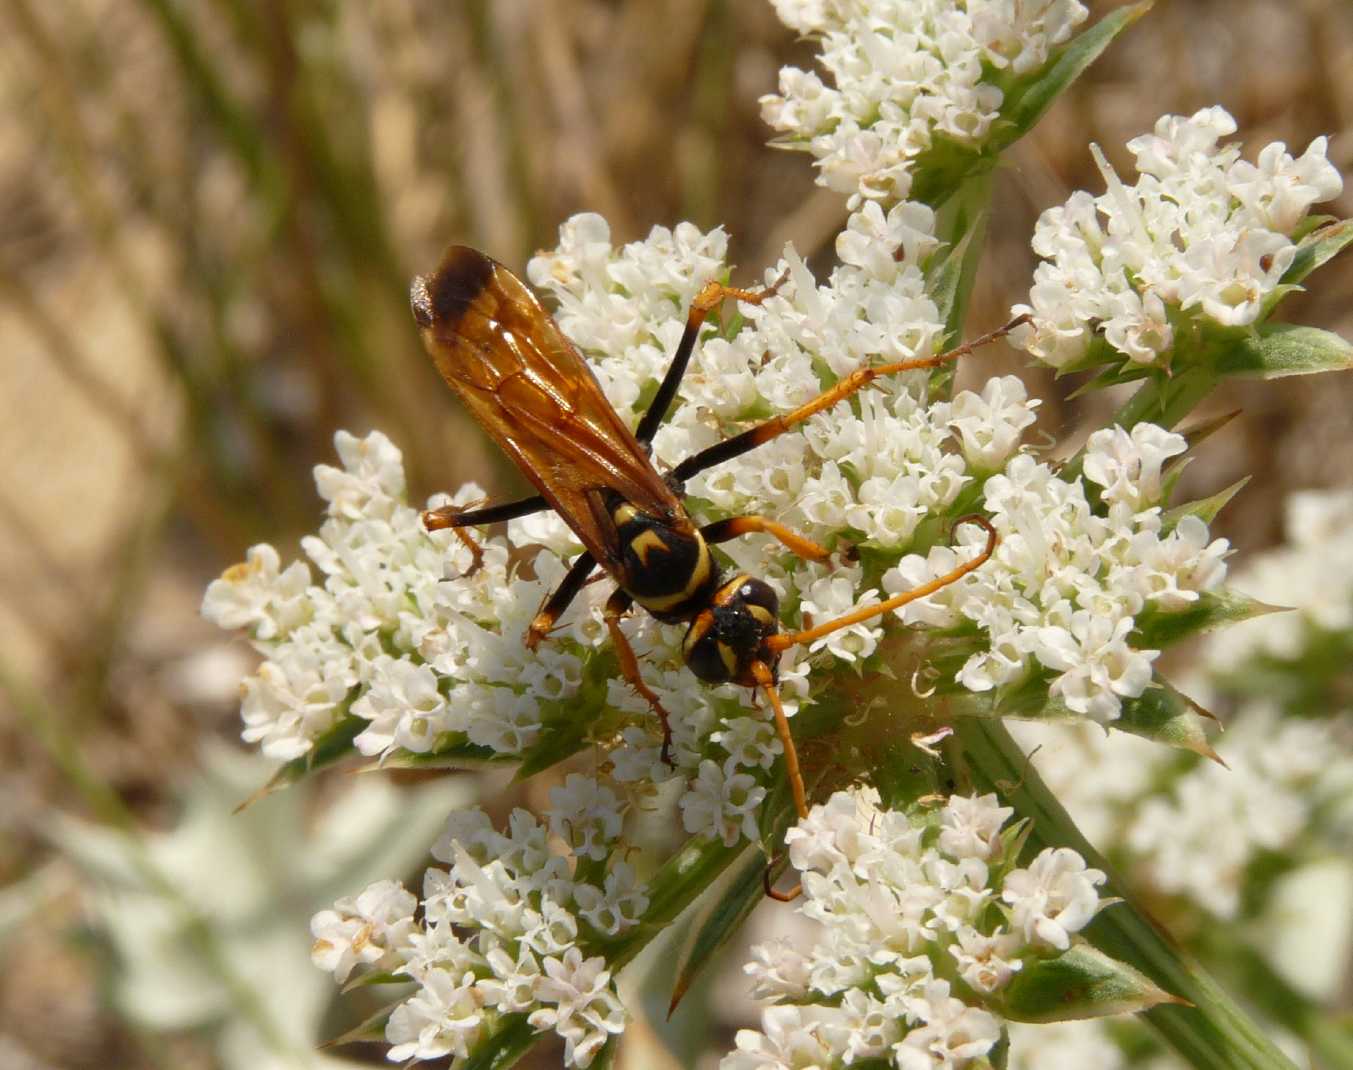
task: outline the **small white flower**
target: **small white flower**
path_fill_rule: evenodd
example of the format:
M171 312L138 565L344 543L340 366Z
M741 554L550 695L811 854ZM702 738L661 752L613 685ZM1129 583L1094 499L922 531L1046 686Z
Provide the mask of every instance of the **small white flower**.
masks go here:
M1132 649L1126 641L1133 626L1132 617L1115 619L1079 610L1072 614L1068 627L1052 626L1038 628L1035 652L1043 664L1062 673L1050 685L1050 694L1062 696L1068 708L1103 723L1118 719L1122 699L1139 697L1151 682L1151 664L1160 651Z
M310 582L310 571L302 561L294 562L283 572L277 551L268 544L259 544L247 550L245 562L233 566L208 586L202 605L203 616L225 629L249 629L256 640L264 641L279 639L311 617L312 609L307 595Z
M954 957L962 980L976 991L991 994L1004 987L1023 964L1016 954L1022 949L1020 938L1015 934L1001 930L991 935L984 935L969 926L956 931L957 944L950 947L949 952Z
M1186 442L1182 436L1149 423L1137 423L1129 432L1118 426L1100 430L1091 435L1086 448L1084 467L1086 477L1103 488L1102 496L1107 503L1124 502L1136 513L1158 504L1162 493L1161 474L1165 461L1186 451Z
M985 1010L969 1006L951 995L949 982L935 979L927 985L923 997L910 1000L911 1014L921 1022L920 1026L909 1031L893 1049L895 1064L901 1070L947 1070L964 1066L971 1060L987 1054L1001 1037L1000 1020Z
M974 858L989 861L1000 848L1000 830L1013 814L1013 808L1000 806L994 793L980 796L951 796L940 815L941 829L938 843L940 850L954 859Z
M803 1008L795 1006L773 1006L761 1011L761 1031L747 1029L739 1030L735 1038L736 1050L720 1060L719 1070L794 1070L816 1067L827 1068L835 1065L834 1051L821 1034L822 1011L817 1008Z
M536 1030L552 1029L565 1039L565 1065L586 1068L611 1036L624 1032L625 1013L615 993L603 958L595 957L585 960L577 947L568 949L562 958L548 957L543 960L545 975L535 987L538 1002L550 1004L531 1013L527 1019Z
M781 752L782 748L774 726L766 721L748 717L738 717L727 721L724 729L711 735L711 740L720 744L729 754L725 767L727 771L732 772L739 768L756 768L769 769Z
M568 775L563 785L550 788L550 826L553 833L568 842L579 857L602 860L606 858L622 827L620 801L612 790L595 779L576 774Z
M475 975L469 972L457 977L444 969L433 969L420 979L421 987L416 994L394 1009L386 1026L385 1037L392 1044L387 1057L396 1062L412 1059L425 1060L449 1056L465 1058L484 1035L482 997L475 984Z
M757 809L767 790L746 773L737 773L730 776L714 761L705 758L700 764L698 775L691 788L680 799L683 825L687 832L715 836L731 847L743 836L754 840L757 834Z
M1080 931L1095 915L1101 906L1096 888L1107 880L1104 872L1088 868L1080 855L1069 848L1048 848L1041 852L1027 869L1017 869L1008 874L1003 882L1001 898L1012 907L1012 925L1027 943L1037 942L1058 950L1066 950L1070 945L1070 935Z
M389 970L400 964L399 952L413 930L417 899L397 882L387 880L374 883L356 897L340 899L332 910L321 911L312 918L311 932L315 939L310 953L316 967L332 972L337 982L342 984L358 964Z

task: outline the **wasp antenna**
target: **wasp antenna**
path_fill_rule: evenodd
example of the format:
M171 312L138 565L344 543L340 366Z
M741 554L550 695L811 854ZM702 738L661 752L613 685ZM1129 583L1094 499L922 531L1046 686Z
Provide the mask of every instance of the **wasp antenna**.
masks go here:
M994 553L999 541L999 535L993 524L985 517L979 514L974 513L965 515L956 519L950 527L951 537L958 527L965 523L973 523L983 528L987 535L987 544L984 552L983 561L990 558Z
M782 706L770 667L765 662L758 660L753 662L751 668L753 677L770 702L774 713L777 731L784 750L786 769L798 816L802 819L808 816L806 793L799 765L797 753L787 719Z

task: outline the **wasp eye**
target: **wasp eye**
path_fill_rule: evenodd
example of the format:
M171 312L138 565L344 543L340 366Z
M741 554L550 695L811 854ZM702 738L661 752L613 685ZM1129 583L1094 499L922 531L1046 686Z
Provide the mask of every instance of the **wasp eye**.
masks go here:
M737 600L742 602L750 609L754 607L765 611L772 620L778 618L779 600L773 588L763 581L755 578L746 578L738 589ZM768 623L761 613L756 613L753 609L753 615L764 623Z
M687 665L698 678L708 683L724 683L734 678L739 670L737 652L711 628L698 632L694 624L686 637L684 653Z

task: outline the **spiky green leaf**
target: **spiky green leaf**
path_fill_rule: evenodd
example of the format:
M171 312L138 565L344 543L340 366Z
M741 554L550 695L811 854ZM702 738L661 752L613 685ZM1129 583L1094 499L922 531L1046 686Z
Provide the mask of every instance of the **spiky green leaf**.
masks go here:
M1181 504L1166 511L1162 518L1162 532L1167 534L1174 529L1185 516L1194 516L1210 524L1222 510L1249 481L1251 477L1247 476L1219 492L1208 497Z
M1055 100L1103 53L1116 37L1150 10L1155 0L1144 1L1118 9L1103 18L1092 27L1063 46L1043 68L1028 79L1022 80L1010 89L1001 108L1002 126L999 136L1000 147L1004 148L1032 129Z
M1291 324L1263 324L1255 333L1237 338L1218 355L1217 370L1224 376L1268 379L1353 369L1353 345L1335 333L1318 328Z
M1179 610L1164 611L1150 605L1136 616L1136 627L1130 644L1139 649L1159 649L1193 636L1270 613L1282 611L1282 607L1268 605L1230 588L1220 588L1200 593L1196 601Z
M345 714L326 732L317 739L308 753L286 763L256 792L236 809L242 810L270 794L298 782L312 773L358 753L352 741L370 723L364 719L350 714Z
M1068 950L1054 957L1027 962L999 995L999 1008L1008 1019L1019 1022L1040 1023L1082 1019L1143 1011L1162 1004L1184 1002L1163 990L1138 970L1103 953L1084 941L1077 939Z
M1298 284L1314 271L1338 254L1353 241L1353 220L1341 220L1320 227L1302 238L1293 261L1280 281L1285 285Z
M1221 761L1208 742L1205 726L1208 718L1197 704L1186 698L1165 680L1158 676L1141 696L1123 700L1119 718L1111 723L1112 728L1132 734L1179 749L1188 750L1215 761Z
M733 868L732 874L710 897L710 902L702 906L690 925L679 955L676 976L668 1010L669 1017L701 971L727 943L765 895L764 885L767 878L767 859L758 846L748 845ZM786 862L783 858L769 871L772 878L785 868Z

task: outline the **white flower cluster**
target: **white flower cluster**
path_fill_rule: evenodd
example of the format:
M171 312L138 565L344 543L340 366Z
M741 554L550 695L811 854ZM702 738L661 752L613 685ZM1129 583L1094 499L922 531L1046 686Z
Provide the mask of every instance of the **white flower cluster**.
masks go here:
M1041 666L1070 709L1106 722L1148 685L1153 654L1129 646L1133 618L1146 604L1179 609L1222 577L1224 542L1209 543L1204 524L1192 519L1164 532L1157 508L1163 463L1182 449L1182 439L1146 425L1101 433L1091 441L1084 472L1106 508L1092 508L1085 483L1064 480L1018 448L1037 406L1012 376L928 405L924 372L894 378L750 454L695 476L688 487L698 520L750 513L770 516L822 543L864 542L884 566L804 563L767 539L740 539L720 547L738 567L766 579L786 603L822 621L949 569L978 551L976 528L960 528L963 546L907 553L925 520L947 522L963 487L983 479L987 508L1003 538L997 557L960 585L905 608L906 624L948 627L975 621L990 641L963 669L961 682L976 691L1000 687ZM530 618L577 548L572 535L553 516L525 518L484 539L484 566L467 576L471 556L450 532L427 533L406 500L399 451L379 432L361 440L340 432L335 441L344 467L316 470L329 517L302 545L324 579L317 585L302 562L283 569L272 547L258 547L208 589L203 612L225 627L247 628L267 660L244 686L245 736L280 760L301 756L348 715L365 722L354 741L361 754L422 753L468 743L507 757L525 752L578 695L607 638L600 614L608 585L587 586L554 635L532 653L521 642ZM936 246L930 209L906 204L885 213L872 202L853 215L837 246L844 263L820 286L790 249L781 265L789 279L762 307L742 306L748 321L734 337L706 336L684 382L680 404L654 440L654 459L665 468L770 412L791 409L865 361L930 355L943 329L918 264ZM673 717L675 770L660 762L656 720L621 678L608 678L592 739L610 750L617 779L642 786L676 777L690 781L680 807L686 830L730 843L752 831L780 742L747 688L696 686L680 656L682 630L637 613L624 622L649 683ZM560 249L531 261L530 278L558 299L560 324L586 351L617 410L633 423L680 337L686 306L703 283L723 272L724 234L682 226L616 250L600 217L580 215L563 226ZM809 667L861 661L874 653L885 626L872 620L832 634L808 651L790 649L779 668L789 713L825 684ZM532 580L512 571L510 554L536 546ZM458 505L480 498L472 485L455 495Z
M1189 515L1167 532L1161 518L1162 465L1185 450L1184 438L1150 424L1137 424L1130 433L1116 427L1095 432L1088 441L1084 464L1085 479L1099 487L1105 515L1091 507L1085 482L1061 479L1048 465L1022 453L984 484L985 506L1002 538L993 561L938 594L903 607L898 614L909 623L951 628L965 618L978 622L990 637L990 650L972 656L959 673L960 683L980 693L1019 682L1036 666L1053 673L1049 690L1071 710L1103 723L1119 718L1122 699L1139 697L1150 683L1156 650L1137 650L1128 642L1137 616L1148 604L1167 612L1184 609L1225 577L1226 540L1209 541L1206 524ZM981 534L964 528L968 545L959 548L933 547L926 557L907 555L882 578L888 592L913 587L947 571L976 549Z
M1001 84L1039 68L1087 16L1087 8L1076 0L825 0L773 0L781 21L795 30L820 38L820 61L834 84L828 85L815 73L789 67L780 70L779 93L761 98L763 120L785 135L779 144L812 152L819 169L819 184L850 195L852 208L868 198L890 202L905 199L911 187L913 160L940 139L975 147L986 139L1005 99Z
M1028 306L1017 306L1016 312L1032 311L1035 321L1018 336L1030 354L1058 369L1081 359L1097 336L1135 365L1167 364L1179 315L1190 314L1223 326L1247 326L1259 320L1297 252L1292 236L1312 205L1339 195L1343 180L1326 158L1326 137L1317 138L1295 159L1280 141L1265 146L1254 165L1242 159L1237 144L1220 145L1218 140L1235 132L1236 123L1224 109L1212 106L1189 117L1162 116L1152 133L1128 142L1139 174L1135 185L1124 184L1097 149L1093 150L1108 189L1098 198L1079 190L1063 205L1042 213L1032 246L1040 258Z
M385 1031L391 1061L466 1058L506 1014L523 1014L537 1031L553 1030L565 1040L565 1065L586 1068L609 1038L624 1030L625 1017L603 955L586 955L588 940L618 935L634 925L649 902L630 865L617 859L595 880L581 880L578 867L586 860L589 874L612 855L621 826L620 802L608 786L576 774L552 791L549 829L524 809L512 812L507 833L496 832L482 810L457 812L432 853L451 868L431 868L425 875L422 903L395 881L383 881L319 914L312 920L312 960L342 983L358 968L413 980L418 990L392 1010ZM573 858L557 849L560 838L569 843Z
M450 532L427 533L416 510L406 504L401 453L378 431L363 439L339 431L334 440L344 467L318 466L315 481L329 508L318 535L305 538L301 545L324 579L318 586L302 561L281 570L277 551L263 544L207 588L202 612L223 627L249 629L255 646L268 658L243 687L244 739L258 742L267 756L287 760L304 755L348 713L369 722L354 742L363 755L386 755L398 748L421 754L455 737L507 754L519 753L539 737L543 704L568 700L580 685L582 661L574 643L556 642L529 656L519 642L533 611L565 565L545 548L535 558L536 581L508 573L509 550L540 541L526 522L486 541L483 568L468 576L471 554ZM473 485L461 489L454 501L463 504L483 496ZM581 641L592 642L601 632L599 623Z
M788 1066L839 1067L877 1058L904 1070L962 1067L988 1054L1001 1036L1002 1020L979 1004L982 998L998 992L1028 959L1062 952L1102 906L1096 889L1106 878L1070 849L1044 849L1027 868L1015 869L1002 828L1013 811L997 805L995 796L952 797L939 812L915 822L904 813L880 809L876 791L862 789L836 793L786 836L792 864L803 873L803 915L818 924L818 939L811 947L782 940L757 947L744 971L755 980L755 995L780 1001L762 1013L762 1031L742 1030L720 1070L776 1070Z

